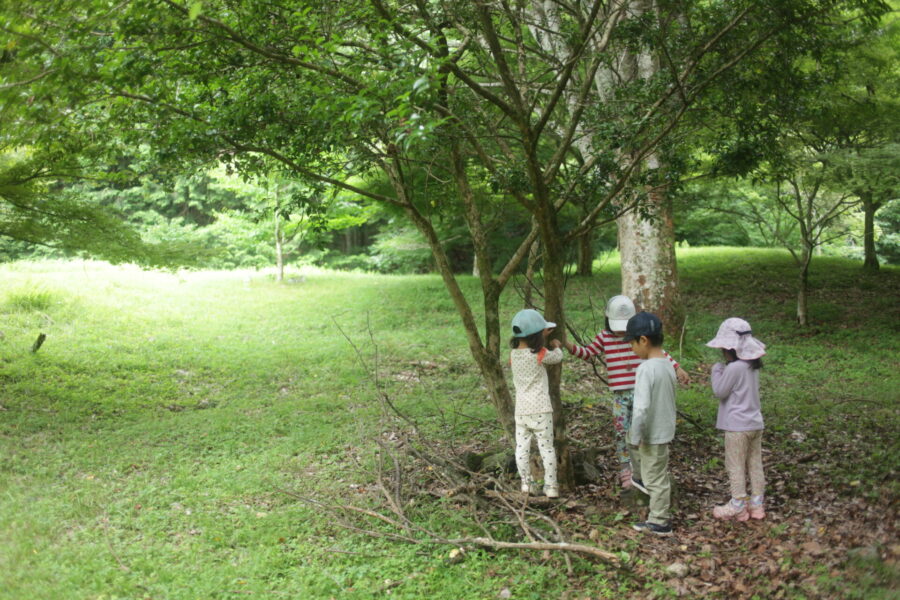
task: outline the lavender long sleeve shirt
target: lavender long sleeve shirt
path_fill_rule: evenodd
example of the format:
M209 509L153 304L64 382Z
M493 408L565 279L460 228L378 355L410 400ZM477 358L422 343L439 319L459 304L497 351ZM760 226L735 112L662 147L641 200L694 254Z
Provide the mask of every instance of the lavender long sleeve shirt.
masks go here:
M764 429L759 394L759 371L751 368L750 363L740 360L736 360L727 364L717 363L712 366L711 381L713 393L720 400L716 426L719 430L730 431L754 431Z

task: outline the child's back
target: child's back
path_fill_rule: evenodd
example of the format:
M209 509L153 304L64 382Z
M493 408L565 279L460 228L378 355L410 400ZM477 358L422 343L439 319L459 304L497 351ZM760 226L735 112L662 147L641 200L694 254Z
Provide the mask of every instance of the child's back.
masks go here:
M635 446L641 443L654 444L665 444L674 439L676 415L675 401L676 389L676 377L668 358L649 358L638 367L636 374L635 395L631 431L631 441Z

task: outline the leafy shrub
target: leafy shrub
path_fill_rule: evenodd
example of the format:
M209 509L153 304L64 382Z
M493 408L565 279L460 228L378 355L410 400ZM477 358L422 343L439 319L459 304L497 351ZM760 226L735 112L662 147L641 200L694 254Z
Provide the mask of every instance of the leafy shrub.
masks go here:
M693 246L749 246L754 243L746 229L734 218L717 211L704 208L699 208L694 210L684 212L676 223L676 238Z
M344 254L338 250L330 249L312 249L302 253L294 262L297 266L307 265L339 270L353 270L372 271L373 269L371 257L365 254Z
M365 254L355 254L347 255L335 253L331 259L323 265L333 269L342 270L356 270L369 271L373 269L372 258Z
M146 240L157 243L168 243L187 242L209 251L209 255L205 257L200 266L215 269L250 268L261 268L275 264L275 252L271 224L267 219L258 222L237 213L217 213L215 222L203 227L198 227L179 218L170 219L151 212L140 213L143 230L143 236Z
M377 235L375 241L370 248L372 266L376 271L384 273L424 273L430 271L433 263L431 249L418 231L412 228L392 228Z

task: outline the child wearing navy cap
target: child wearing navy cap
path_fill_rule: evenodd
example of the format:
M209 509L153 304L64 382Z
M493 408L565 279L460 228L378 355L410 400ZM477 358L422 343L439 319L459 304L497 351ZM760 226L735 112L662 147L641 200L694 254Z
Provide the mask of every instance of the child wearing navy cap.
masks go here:
M635 354L644 361L636 369L633 412L629 440L635 452L639 453L640 458L641 480L650 497L650 510L647 520L633 525L634 529L668 537L672 534L671 519L671 479L668 468L669 444L674 437L676 418L675 398L676 390L676 374L662 350L663 336L661 321L655 314L641 312L628 319L624 340L629 341Z

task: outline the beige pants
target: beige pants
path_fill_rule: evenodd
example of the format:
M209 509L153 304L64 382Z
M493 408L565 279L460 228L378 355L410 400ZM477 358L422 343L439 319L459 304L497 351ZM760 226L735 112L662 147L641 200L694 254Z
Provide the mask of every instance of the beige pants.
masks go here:
M641 444L639 448L632 447L632 462L635 457L639 457L637 466L639 470L643 485L647 488L650 497L648 522L664 525L669 523L671 516L671 478L668 470L669 448L668 444Z
M725 432L725 464L729 478L732 498L739 499L746 497L746 480L749 473L752 496L760 496L764 495L765 481L761 453L762 429L757 431Z

